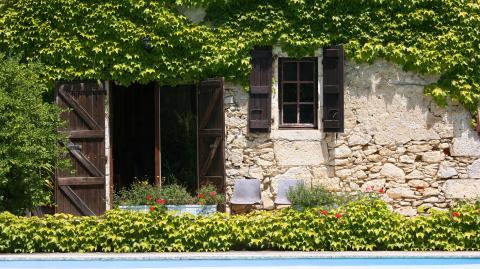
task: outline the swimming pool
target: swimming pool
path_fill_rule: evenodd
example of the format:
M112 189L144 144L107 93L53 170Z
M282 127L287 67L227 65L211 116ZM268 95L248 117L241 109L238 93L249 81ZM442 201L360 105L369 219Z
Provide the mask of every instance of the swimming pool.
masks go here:
M427 269L480 269L480 259L476 258L297 258L255 259L168 259L150 259L120 260L116 259L96 260L50 260L46 259L38 260L16 260L13 258L9 260L0 260L0 268L4 269L11 268L50 268L54 269L61 268L87 268L91 269L96 268L116 268L120 269L127 268L186 268L199 269L230 268L234 269L249 268L272 269L276 268L287 269L368 269L383 269L387 268L392 269L412 269L416 268Z

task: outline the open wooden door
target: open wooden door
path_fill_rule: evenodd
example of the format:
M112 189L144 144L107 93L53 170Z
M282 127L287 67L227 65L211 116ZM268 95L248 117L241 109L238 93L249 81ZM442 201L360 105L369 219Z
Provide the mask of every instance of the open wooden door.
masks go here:
M218 192L224 193L225 187L225 169L224 152L225 126L223 100L223 78L211 79L203 81L199 84L197 102L197 118L198 138L197 145L198 163L197 167L198 171L199 186L210 184L216 186Z
M105 197L106 193L105 186L105 166L106 162L105 151L105 101L106 91L103 84L95 81L58 82L56 89L56 102L64 111L61 116L66 123L65 131L69 136L69 141L67 145L62 145L67 147L72 163L74 174L69 171L57 171L55 185L56 213L67 213L77 215L99 215L105 211L106 204Z

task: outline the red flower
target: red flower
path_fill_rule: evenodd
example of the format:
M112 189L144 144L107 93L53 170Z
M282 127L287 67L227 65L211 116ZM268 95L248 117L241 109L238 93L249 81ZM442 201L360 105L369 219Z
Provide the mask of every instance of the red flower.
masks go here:
M384 188L382 188L378 191L380 194L384 194L385 192Z
M198 197L201 198L205 198L205 195L201 193L202 194L198 194Z
M148 201L152 200L152 196L148 194L147 193L146 198Z
M322 210L321 213L321 214L325 215L328 215L328 211L326 210Z
M452 217L460 217L460 213L458 212L453 212L451 213Z
M151 206L150 209L151 212L155 210L155 206Z
M167 201L163 199L158 199L156 200L157 204L163 205L166 204Z
M209 195L213 197L217 195L218 194L214 191L210 192Z
M336 213L335 216L338 220L339 219L342 217L342 214L338 213Z

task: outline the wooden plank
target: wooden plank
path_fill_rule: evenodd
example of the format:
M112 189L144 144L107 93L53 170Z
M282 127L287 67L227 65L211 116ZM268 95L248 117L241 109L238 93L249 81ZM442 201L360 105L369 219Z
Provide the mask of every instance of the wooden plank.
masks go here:
M156 82L155 89L155 96L154 94L155 102L155 152L154 150L155 158L155 178L154 182L156 186L161 184L161 114L161 110L160 106L161 102L160 97L161 99L160 90L160 86Z
M205 175L209 168L217 152L218 147L222 139L222 137L217 137L214 142L214 143L210 145L210 151L206 161L205 161L204 165L200 171L200 176L201 176Z
M203 136L222 136L224 132L224 130L222 129L201 129L200 131L199 129L199 134Z
M93 164L88 159L81 151L72 147L67 147L69 151L75 159L79 161L82 166L93 176L98 177L104 177L104 174Z
M63 132L63 133L67 134L70 139L85 139L83 138L103 139L105 136L105 132L102 130L70 130L72 131L67 131Z
M87 216L92 216L96 215L94 213L74 191L68 186L59 186L60 189L70 200L82 213L83 214Z
M90 128L93 130L104 130L79 103L75 100L67 93L66 94L63 85L58 91L59 96L69 105L88 126Z
M214 97L211 99L207 108L204 115L202 115L202 119L200 123L199 128L201 130L205 128L212 114L214 108L218 101L218 100L222 94L220 93L222 93L219 89L217 92L216 90Z
M58 184L59 186L78 185L104 185L105 183L104 178L102 177L59 177L58 180Z

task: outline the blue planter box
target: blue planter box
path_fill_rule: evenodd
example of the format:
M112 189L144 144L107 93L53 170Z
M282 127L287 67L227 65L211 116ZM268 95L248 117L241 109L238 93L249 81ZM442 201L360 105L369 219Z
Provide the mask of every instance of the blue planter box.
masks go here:
M188 213L195 215L195 216L200 215L208 215L213 214L217 212L217 205L166 205L167 210L175 212L178 215ZM119 206L119 209L125 211L130 211L147 213L151 210L149 205L137 205L135 206Z

